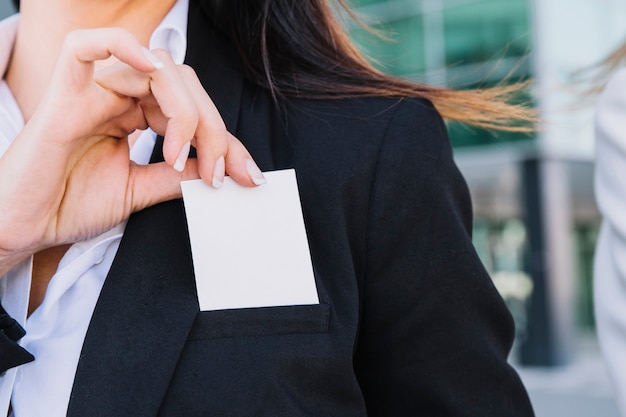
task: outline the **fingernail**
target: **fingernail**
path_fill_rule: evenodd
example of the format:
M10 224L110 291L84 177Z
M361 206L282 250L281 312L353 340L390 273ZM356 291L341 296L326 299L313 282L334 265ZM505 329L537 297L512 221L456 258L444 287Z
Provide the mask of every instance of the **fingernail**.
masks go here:
M142 47L142 51L144 55L156 69L159 69L164 67L164 63L157 58L151 51L144 47Z
M217 189L221 188L223 184L225 172L225 161L223 156L220 156L215 165L212 183L212 186Z
M261 185L267 182L263 174L254 161L250 160L246 160L246 169L251 179L256 186Z
M191 146L190 142L186 142L183 146L177 158L173 167L176 171L181 172L184 170L185 165L189 155L190 147Z

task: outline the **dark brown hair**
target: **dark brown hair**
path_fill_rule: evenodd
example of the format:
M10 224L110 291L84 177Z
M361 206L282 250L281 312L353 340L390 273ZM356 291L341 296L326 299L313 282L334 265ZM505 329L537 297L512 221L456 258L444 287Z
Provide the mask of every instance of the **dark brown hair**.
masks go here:
M317 99L342 98L365 96L421 97L432 101L443 117L481 127L511 131L532 131L535 120L535 111L527 105L512 103L513 96L526 86L522 83L498 86L484 89L456 90L419 84L384 74L374 68L355 47L335 17L338 10L333 10L327 0L205 0L216 23L230 38L235 45L251 79L270 90L275 99L298 97ZM344 0L335 0L335 4L354 17Z
M300 97L315 99L356 97L363 96L420 97L430 100L446 119L458 121L481 127L508 131L531 132L536 121L536 113L529 105L512 103L516 94L526 87L526 83L519 83L483 89L457 90L414 83L406 80L386 75L375 69L363 56L353 44L335 17L338 10L333 10L329 4L332 0L200 0L207 9L217 26L228 35L236 47L251 80L268 89L276 100ZM334 0L334 4L355 18L344 0ZM12 0L18 9L19 0Z

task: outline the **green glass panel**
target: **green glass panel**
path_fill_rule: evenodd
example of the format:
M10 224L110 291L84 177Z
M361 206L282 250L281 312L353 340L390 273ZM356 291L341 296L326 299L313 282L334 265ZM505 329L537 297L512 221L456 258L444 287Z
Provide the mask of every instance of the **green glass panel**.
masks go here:
M444 13L446 65L455 65L482 62L506 56L522 56L527 54L529 49L529 5L527 0L485 0L447 8Z
M359 26L351 29L351 37L368 58L381 70L390 74L407 77L415 76L424 72L424 54L423 31L421 17L419 16L381 24L373 24L368 21L369 25L383 35L382 37L367 31Z
M385 34L393 40L385 40L355 25L350 26L351 37L379 69L387 73L420 81L424 79L424 71L437 71L443 68L426 68L425 58L428 48L433 48L435 44L425 45L424 26L431 18L442 22L443 26L438 39L436 31L429 33L429 39L444 47L442 65L446 66L448 84L456 88L488 87L500 83L502 78L512 69L519 65L518 71L507 81L515 81L529 77L530 65L524 60L530 49L530 0L478 0L472 1L442 0L443 9L423 15L421 11L421 0L356 0L350 4L359 12L375 12L376 16L364 17L364 21ZM526 134L488 131L451 122L448 126L452 143L456 147L497 144L533 140L533 136ZM526 103L530 102L530 95L521 94L519 100Z
M355 1L351 2L352 7L358 7L370 5L374 4L387 3L393 3L393 0L389 1L390 0L357 0L359 1Z
M490 145L506 143L521 142L533 140L534 136L529 134L523 133L507 132L493 131L477 128L454 122L448 122L448 130L453 147L457 148L480 145Z
M574 226L574 231L573 240L575 253L572 259L576 262L575 267L577 283L576 302L577 325L582 329L595 329L595 323L593 297L593 267L594 253L599 230L599 223L579 223Z

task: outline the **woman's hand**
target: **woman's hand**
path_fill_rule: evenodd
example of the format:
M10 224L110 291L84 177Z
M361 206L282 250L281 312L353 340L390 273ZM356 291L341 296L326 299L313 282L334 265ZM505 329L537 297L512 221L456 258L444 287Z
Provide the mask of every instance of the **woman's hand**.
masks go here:
M262 175L241 143L227 132L217 111L190 69L176 66L161 52L158 58L143 48L132 35L120 29L93 29L68 34L52 76L50 86L34 115L0 161L0 277L28 255L45 248L90 238L109 229L124 220L133 212L166 200L181 197L180 180L200 177L213 186L220 186L225 170L240 184L250 186L262 182ZM165 136L164 149L166 163L138 166L130 161L127 136L131 131L148 126ZM113 56L134 72L135 77L122 83L116 81L114 69L97 81L94 77L94 62ZM197 146L198 160L185 161L191 142ZM118 69L120 75L129 71Z
M163 148L165 160L176 169L181 170L185 163L191 144L197 149L199 175L204 181L218 189L222 184L225 170L238 182L244 185L258 185L264 181L261 173L239 141L227 131L219 112L203 88L193 69L186 65L176 65L165 50L154 50L154 56L163 66L157 71L150 73L143 72L121 62L95 72L95 81L103 87L126 97L134 97L142 110L147 124L156 132L166 137Z

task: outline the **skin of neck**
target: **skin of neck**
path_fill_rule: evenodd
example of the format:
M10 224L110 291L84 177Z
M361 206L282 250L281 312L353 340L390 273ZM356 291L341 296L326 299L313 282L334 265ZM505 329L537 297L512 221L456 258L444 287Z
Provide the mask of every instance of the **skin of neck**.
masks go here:
M5 75L5 79L14 95L26 122L32 116L46 88L66 34L71 31L81 29L109 27L121 27L131 32L142 43L147 46L152 33L174 4L176 0L21 0L20 9L20 23L11 61Z

